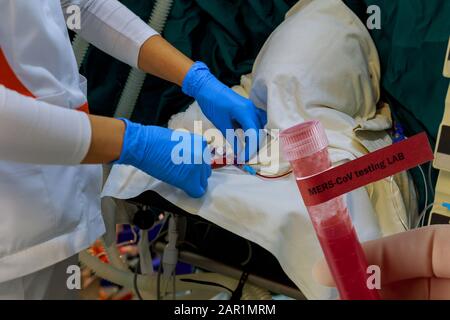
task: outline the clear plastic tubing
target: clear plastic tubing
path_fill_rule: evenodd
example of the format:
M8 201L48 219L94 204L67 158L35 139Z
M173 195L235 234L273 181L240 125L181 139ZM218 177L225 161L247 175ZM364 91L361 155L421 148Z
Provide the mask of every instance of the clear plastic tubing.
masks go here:
M367 282L368 276L367 269L368 265L362 248L352 223L345 201L345 196L341 196L320 204L307 207L308 211L326 260L342 300L375 300L380 298L377 289L369 289ZM298 184L301 179L310 176L321 173L331 167L331 162L328 151L328 140L324 129L319 121L309 121L280 132L280 139L285 157L290 162Z

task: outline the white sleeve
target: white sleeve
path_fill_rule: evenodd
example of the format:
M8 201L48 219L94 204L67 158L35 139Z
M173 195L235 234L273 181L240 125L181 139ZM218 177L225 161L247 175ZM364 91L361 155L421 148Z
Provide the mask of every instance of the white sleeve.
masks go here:
M0 85L0 160L40 164L50 164L73 165L79 164L85 157L89 149L91 138L91 126L88 116L83 112L68 109L48 104L22 95Z
M71 5L75 5L79 6L81 14L81 29L76 31L83 38L101 50L122 61L134 67L138 67L138 59L140 48L146 40L158 33L150 27L131 11L117 0L60 0L64 13L67 17L67 10Z

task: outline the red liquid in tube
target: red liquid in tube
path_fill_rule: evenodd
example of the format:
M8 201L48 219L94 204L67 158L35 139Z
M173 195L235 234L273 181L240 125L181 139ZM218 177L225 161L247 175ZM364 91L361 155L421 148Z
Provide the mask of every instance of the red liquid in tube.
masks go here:
M325 257L342 300L379 300L378 290L368 288L367 281L369 275L367 271L368 264L350 217L345 201L345 196L341 196L321 204L307 207L308 212L315 230ZM286 130L279 134L285 156L290 162L298 183L303 178L323 172L331 167L331 163L328 152L328 141L320 121L309 121Z

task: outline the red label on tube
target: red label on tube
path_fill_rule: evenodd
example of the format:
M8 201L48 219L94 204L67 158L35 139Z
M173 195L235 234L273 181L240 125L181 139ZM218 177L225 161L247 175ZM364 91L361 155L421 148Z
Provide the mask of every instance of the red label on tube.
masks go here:
M336 167L332 168L314 176L304 178L297 181L303 199L306 206L311 206L320 204L364 186L395 174L415 167L419 165L433 160L434 156L426 134L422 133L410 138L374 152L357 159Z

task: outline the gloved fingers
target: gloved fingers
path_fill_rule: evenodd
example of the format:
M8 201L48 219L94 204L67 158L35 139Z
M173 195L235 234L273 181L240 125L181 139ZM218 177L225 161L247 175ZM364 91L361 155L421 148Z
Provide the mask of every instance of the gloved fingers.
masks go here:
M208 184L208 179L211 174L211 152L209 149L206 139L202 136L193 134L192 137L192 147L191 145L193 163L189 164L191 172L188 179L189 185L186 190L187 194L194 198L198 198L203 196L206 192Z
M205 164L206 165L202 165L202 167L200 171L200 181L202 188L206 190L208 185L208 181L209 175L208 177L208 172L207 167L209 167Z
M238 113L235 117L236 121L240 124L241 128L245 131L249 129L258 130L263 129L263 124L261 120L260 115L257 108L253 107L252 109L248 110L245 111L247 112Z
M211 151L205 138L203 137L202 136L203 141L202 144L203 164L205 168L206 173L206 177L208 178L211 176L212 172L211 163L212 165L212 158Z
M234 109L233 117L235 121L237 121L242 129L245 131L249 129L259 130L263 128L267 120L267 116L265 115L265 111L256 107L251 100L246 100L245 108L240 108Z
M221 127L217 129L219 129L225 138L228 143L232 146L234 154L238 154L239 148L239 142L238 138L235 133L235 128L236 128L240 127L238 123L234 124L232 120L228 115L227 118L223 119Z
M198 183L193 186L186 189L185 188L185 192L191 197L194 198L199 198L203 196L206 192L206 189L199 184L201 183Z
M206 139L202 136L202 159L203 161L200 168L200 178L202 187L206 190L207 189L209 174L208 169L211 169L211 152L208 146Z
M245 145L244 149L238 155L239 160L247 161L253 157L258 151L262 140L262 130L261 132L262 126L259 117L256 112L251 112L244 115L239 114L236 118L241 127L244 132L245 136Z
M267 112L265 110L255 107L257 111L258 116L261 124L262 124L262 128L263 127L267 124Z
M206 175L208 179L212 174L212 171L211 160L210 162L205 164L206 168Z
M211 152L205 137L197 134L186 133L189 137L189 145L184 145L185 149L190 153L189 157L190 159L190 163L195 164L211 164Z
M185 191L190 196L194 198L199 198L203 196L206 192L208 187L208 179L211 174L211 165L206 163L200 164L194 164L190 165L192 171L188 179L188 186Z

